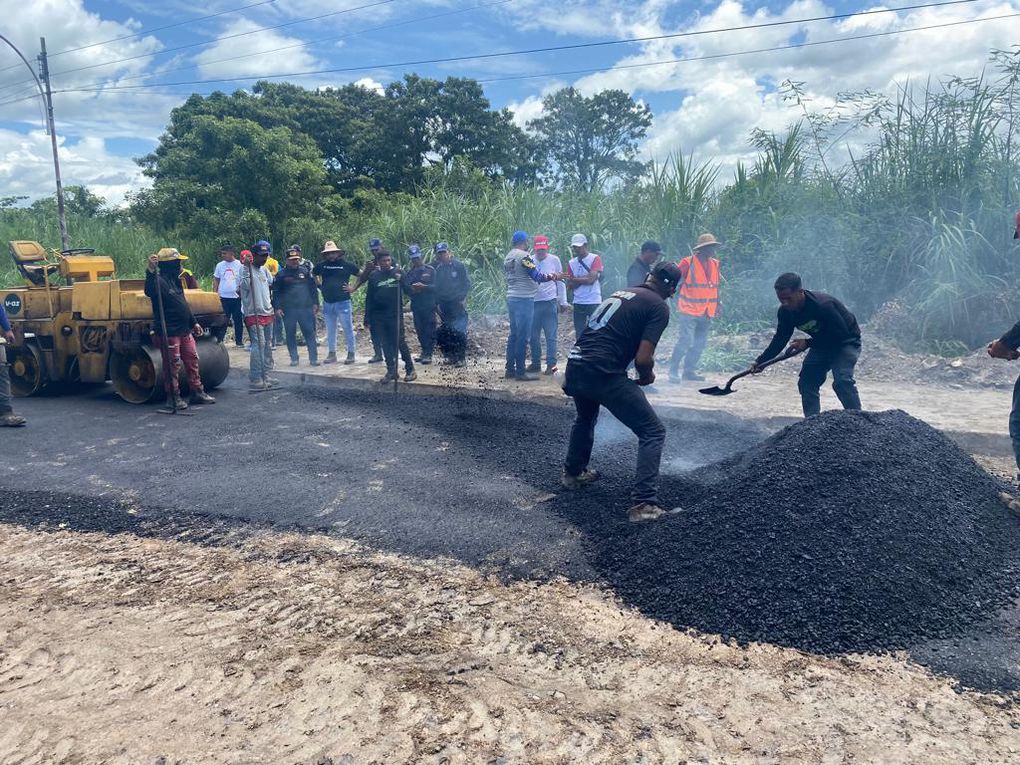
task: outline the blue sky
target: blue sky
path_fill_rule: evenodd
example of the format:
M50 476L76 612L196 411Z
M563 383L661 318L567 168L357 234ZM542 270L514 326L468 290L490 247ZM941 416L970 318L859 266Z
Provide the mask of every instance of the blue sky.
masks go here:
M752 153L747 138L753 128L780 129L798 115L776 93L775 84L790 79L806 82L813 108L826 108L839 91L868 89L888 93L907 80L978 72L992 49L1016 44L1017 18L969 24L976 18L1020 13L1020 0L979 0L942 7L636 43L509 57L401 67L400 62L718 29L909 5L909 0L886 5L813 0L761 3L709 0L705 2L574 0L278 0L254 6L259 0L210 0L203 4L133 0L0 0L4 31L30 60L36 56L40 34L47 37L66 183L86 183L115 203L144 183L131 159L154 147L171 109L191 92L233 91L271 74L364 66L361 71L288 78L309 88L355 81L377 88L410 71L437 78L453 75L480 78L493 105L510 107L521 124L540 113L542 95L570 83L589 93L609 87L623 88L650 106L656 118L642 151L657 160L679 151L719 165L724 173ZM38 103L29 97L28 73L9 50L0 50L0 177L6 194L24 194L33 199L52 190L48 150ZM651 63L962 21L965 25L778 52L649 67ZM206 84L160 85L234 77L237 81ZM594 70L587 74L556 74L576 70Z

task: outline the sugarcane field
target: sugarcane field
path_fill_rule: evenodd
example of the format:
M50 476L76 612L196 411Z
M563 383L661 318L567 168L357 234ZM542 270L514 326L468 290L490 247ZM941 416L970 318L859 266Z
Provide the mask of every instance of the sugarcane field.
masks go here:
M417 0L154 3L101 0L0 3L0 315L0 765L575 765L999 764L1020 763L1020 48L1015 38L1020 0L943 0L891 7L854 4L568 0Z

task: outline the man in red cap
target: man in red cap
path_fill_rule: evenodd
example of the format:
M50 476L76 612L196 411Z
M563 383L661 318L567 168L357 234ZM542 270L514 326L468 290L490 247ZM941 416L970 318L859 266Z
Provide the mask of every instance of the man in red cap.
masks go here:
M542 335L545 334L546 348L546 362L545 375L554 375L557 370L557 350L558 312L569 308L567 301L565 284L561 281L550 281L539 284L534 304L534 318L530 340L530 347L532 362L527 371L536 373L541 371L542 347ZM536 235L533 241L533 251L537 270L543 274L558 274L562 272L562 264L557 256L550 253L548 236Z

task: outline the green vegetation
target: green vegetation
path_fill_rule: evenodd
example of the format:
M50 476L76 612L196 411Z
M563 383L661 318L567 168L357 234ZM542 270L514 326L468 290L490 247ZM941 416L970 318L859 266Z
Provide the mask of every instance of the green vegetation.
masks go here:
M446 241L474 272L473 310L500 310L503 300L502 257L513 229L548 234L562 256L570 233L585 232L607 263L607 286L618 284L642 240L655 237L672 257L681 257L700 231L709 230L723 241L723 322L733 330L768 326L774 318L773 278L782 271L799 270L808 285L835 293L905 349L938 352L975 347L993 337L1020 313L1012 218L1020 199L1020 54L999 52L983 77L904 85L895 100L869 93L846 95L822 112L809 107L801 83L783 83L793 125L781 134L757 132L750 137L758 158L724 179L713 164L678 154L661 166L636 163L634 150L647 128L647 110L619 91L585 98L567 91L546 98L546 113L527 134L514 126L505 111L491 111L477 82L452 79L442 83L409 76L379 95L355 86L313 93L292 85L260 85L254 94L193 96L176 112L158 149L142 161L155 186L137 195L128 211L108 211L82 193L68 224L74 243L111 253L126 273L138 273L144 255L170 243L189 253L198 274L211 272L219 241L250 242L268 235L277 249L296 242L313 254L327 238L343 243L357 260L363 259L368 238L378 236L399 255L407 244ZM29 209L10 209L0 209L0 229L6 238L35 238L51 246L57 242L55 219L44 200ZM560 139L576 130L579 152L572 157Z

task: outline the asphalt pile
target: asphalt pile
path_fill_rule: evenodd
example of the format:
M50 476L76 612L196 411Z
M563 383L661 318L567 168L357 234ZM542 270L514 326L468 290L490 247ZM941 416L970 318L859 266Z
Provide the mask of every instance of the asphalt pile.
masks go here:
M994 615L1014 599L1020 588L1020 521L996 499L1003 487L946 437L900 410L878 413L834 411L800 422L735 456L683 476L663 476L662 499L684 508L655 522L601 538L589 529L598 569L626 601L658 619L743 641L765 641L823 653L899 650L929 639L951 637Z

